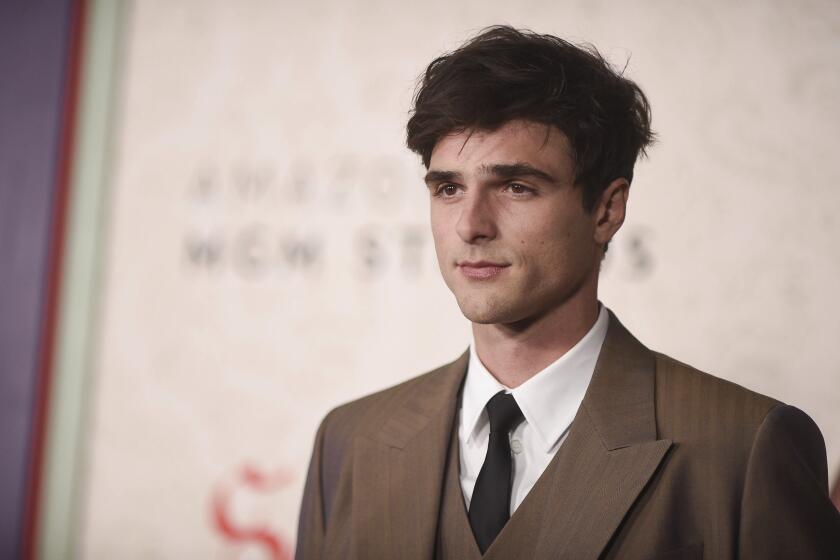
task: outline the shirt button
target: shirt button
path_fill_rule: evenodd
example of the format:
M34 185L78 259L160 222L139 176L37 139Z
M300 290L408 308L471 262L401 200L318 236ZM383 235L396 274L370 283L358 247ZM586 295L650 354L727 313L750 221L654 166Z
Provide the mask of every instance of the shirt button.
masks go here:
M520 440L512 440L511 443L511 449L514 454L518 454L522 452L523 448L522 444Z

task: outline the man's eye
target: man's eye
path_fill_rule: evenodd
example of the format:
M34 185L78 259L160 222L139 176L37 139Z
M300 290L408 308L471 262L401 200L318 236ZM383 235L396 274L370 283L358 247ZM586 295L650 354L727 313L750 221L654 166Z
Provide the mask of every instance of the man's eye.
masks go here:
M529 194L534 191L530 188L521 184L515 183L510 183L507 187L511 193L516 194Z
M445 184L440 186L437 190L437 194L447 197L455 196L458 191L458 187L453 184Z

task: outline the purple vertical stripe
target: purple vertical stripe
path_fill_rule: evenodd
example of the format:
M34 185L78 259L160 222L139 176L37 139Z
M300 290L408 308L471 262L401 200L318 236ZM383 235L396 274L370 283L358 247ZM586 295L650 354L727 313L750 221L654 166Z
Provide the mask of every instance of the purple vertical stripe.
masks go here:
M5 0L0 3L0 458L0 558L16 558L20 553L31 423L35 396L41 326L47 277L50 223L56 180L64 80L69 34L70 0Z

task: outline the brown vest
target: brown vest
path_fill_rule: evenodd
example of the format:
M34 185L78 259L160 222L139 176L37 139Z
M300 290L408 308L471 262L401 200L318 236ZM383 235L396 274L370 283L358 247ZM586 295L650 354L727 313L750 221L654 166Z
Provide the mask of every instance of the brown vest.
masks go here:
M458 420L459 414L456 414L448 451L442 491L441 505L438 520L436 552L436 560L477 560L481 558L481 554L477 545L469 523L465 502L460 484L460 467L458 429Z
M460 482L460 464L458 432L458 414L456 413L447 459L437 531L436 560L478 560L482 558L470 526ZM557 464L556 457L549 464L541 476L483 557L489 559L532 558L535 553L536 537L540 527L545 508L546 496L546 480L553 476ZM531 538L527 538L528 532L532 533Z

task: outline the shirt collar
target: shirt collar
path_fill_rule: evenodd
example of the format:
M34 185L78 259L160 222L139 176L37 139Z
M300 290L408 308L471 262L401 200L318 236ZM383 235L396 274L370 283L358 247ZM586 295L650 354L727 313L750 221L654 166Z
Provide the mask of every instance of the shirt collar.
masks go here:
M594 325L581 340L561 357L515 389L508 389L492 375L481 362L476 353L474 339L470 345L470 358L462 398L462 418L468 431L468 440L472 440L487 420L486 414L482 414L488 401L499 391L512 393L529 426L533 428L547 454L569 427L582 401L594 371L595 365L606 335L609 319L606 307L600 304L600 312Z

